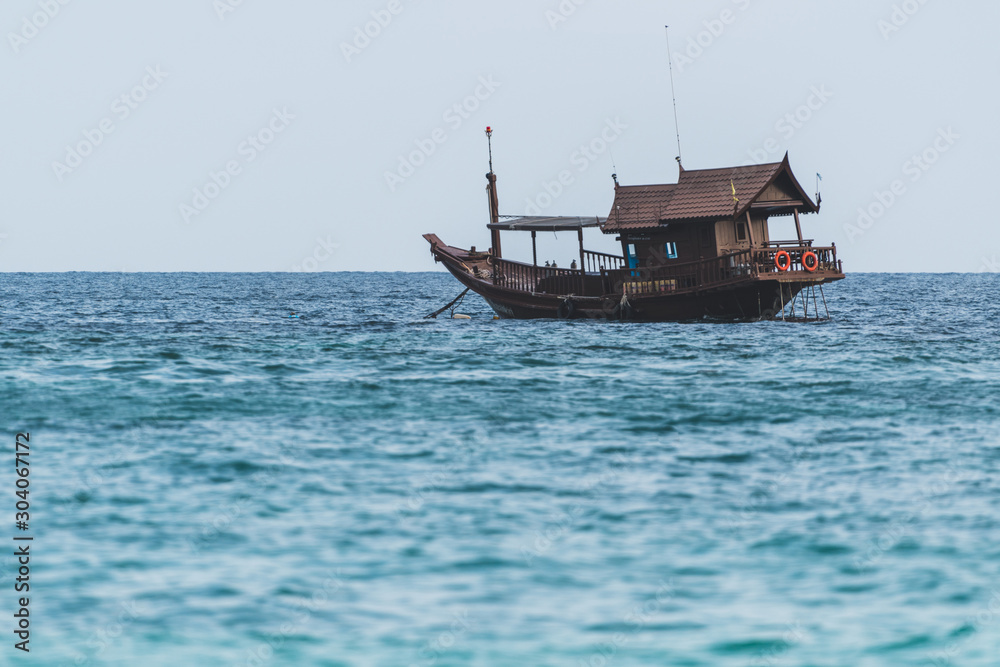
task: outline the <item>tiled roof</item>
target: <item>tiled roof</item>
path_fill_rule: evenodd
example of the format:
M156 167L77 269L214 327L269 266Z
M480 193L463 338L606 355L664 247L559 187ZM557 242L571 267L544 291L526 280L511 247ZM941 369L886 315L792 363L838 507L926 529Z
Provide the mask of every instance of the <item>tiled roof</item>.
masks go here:
M631 186L619 186L616 190L615 202L608 221L604 227L605 231L633 229L639 229L658 225L660 220L666 212L677 185L673 184L663 185Z
M786 168L791 176L786 156L784 161L777 163L717 169L681 171L677 185L621 186L617 189L615 202L603 231L610 233L622 230L656 228L663 221L679 221L708 218L722 218L743 214L777 176ZM733 198L733 186L739 200L738 207Z
M688 171L681 174L674 196L671 201L668 214L660 219L672 221L697 218L733 216L736 208L733 198L733 185L742 210L744 205L749 205L761 192L782 167L782 163L730 168Z

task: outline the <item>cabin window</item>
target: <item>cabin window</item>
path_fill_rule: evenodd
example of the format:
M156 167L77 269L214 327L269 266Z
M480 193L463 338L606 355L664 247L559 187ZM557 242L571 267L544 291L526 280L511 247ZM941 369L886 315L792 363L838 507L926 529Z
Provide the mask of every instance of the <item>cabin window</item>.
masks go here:
M747 235L746 224L742 222L737 224L736 233L737 231L737 241L744 241L747 239Z
M678 252L676 243L666 243L665 247L667 259L678 259Z

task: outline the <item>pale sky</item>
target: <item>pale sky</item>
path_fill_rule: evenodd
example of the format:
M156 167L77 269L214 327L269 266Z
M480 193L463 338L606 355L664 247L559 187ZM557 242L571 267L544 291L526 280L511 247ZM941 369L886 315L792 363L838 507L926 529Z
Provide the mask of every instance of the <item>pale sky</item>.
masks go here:
M731 0L688 2L584 0L482 1L372 0L349 2L237 0L96 0L5 0L0 8L0 83L6 99L0 157L0 271L413 271L436 270L421 234L433 232L452 245L488 247L485 126L492 126L502 214L607 215L613 201L613 168L623 184L675 183L677 155L664 25L669 24L684 163L690 170L777 161L789 150L793 170L810 194L822 173L823 211L803 218L804 234L821 244L836 243L846 271L1000 271L1000 226L996 225L1000 99L998 91L1000 4L983 0L841 0L826 2ZM573 257L574 239L564 237L565 252L545 238L542 258ZM507 234L505 252L525 258L525 243ZM607 250L614 242L592 230L587 246ZM771 237L792 235L786 222L777 221Z

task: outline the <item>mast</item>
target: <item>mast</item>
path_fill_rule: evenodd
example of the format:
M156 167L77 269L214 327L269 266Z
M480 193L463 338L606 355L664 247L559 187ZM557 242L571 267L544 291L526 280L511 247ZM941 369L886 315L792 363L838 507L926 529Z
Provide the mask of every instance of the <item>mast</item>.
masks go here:
M670 51L669 26L665 26L666 32L667 47L668 53L668 63L671 87L677 143L677 150L678 154L676 158L681 172L683 172L681 141L679 127L679 119L677 111L677 102L672 65L672 52Z
M490 170L487 175L488 185L487 190L489 199L490 215L490 223L494 225L499 224L499 208L496 182L497 178L493 170L492 155L492 127L487 127L486 131L486 135L488 139L489 153L489 164ZM498 259L502 257L500 235L499 229L491 229L491 240L493 256Z

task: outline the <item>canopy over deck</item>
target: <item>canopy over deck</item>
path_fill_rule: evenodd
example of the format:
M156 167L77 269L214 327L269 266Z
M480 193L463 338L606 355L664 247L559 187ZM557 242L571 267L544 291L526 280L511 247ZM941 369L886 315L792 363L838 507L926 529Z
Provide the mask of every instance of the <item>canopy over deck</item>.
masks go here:
M553 232L566 231L574 231L592 227L599 227L607 223L607 218L593 217L535 217L519 217L506 219L488 225L489 229L499 231Z

